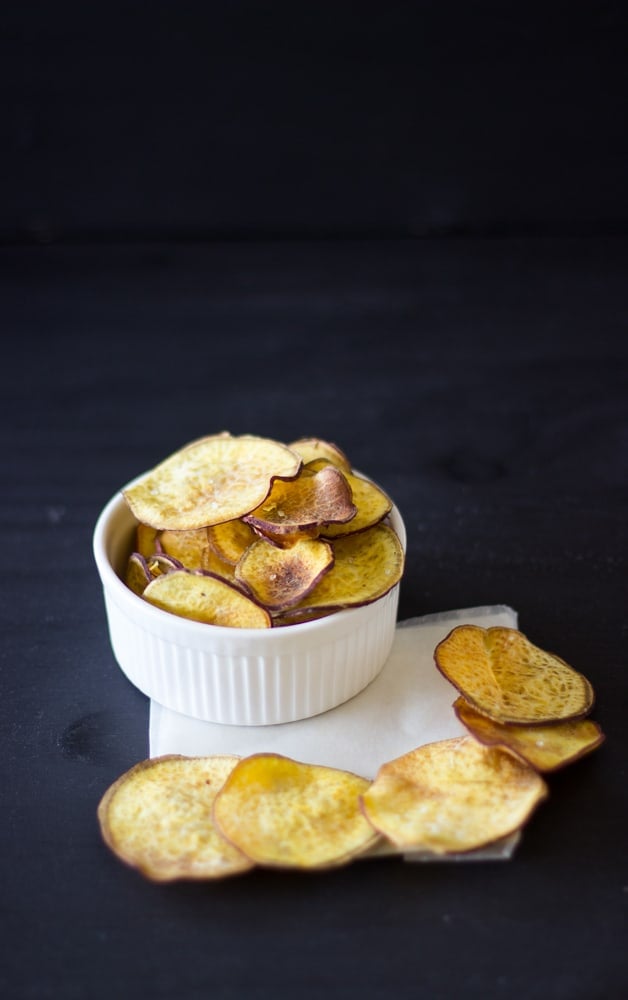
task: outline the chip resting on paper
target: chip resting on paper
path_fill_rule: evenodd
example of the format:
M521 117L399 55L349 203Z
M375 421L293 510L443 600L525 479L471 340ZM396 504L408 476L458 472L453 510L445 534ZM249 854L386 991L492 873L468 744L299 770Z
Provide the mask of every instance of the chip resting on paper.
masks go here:
M140 523L160 529L184 530L205 527L245 515L259 505L268 494L276 478L290 479L296 476L302 464L301 458L286 446L273 440L252 436L232 436L228 434L218 434L195 441L176 452L124 490L125 499Z
M504 751L484 746L468 735L423 745L381 766L373 782L361 797L363 811L373 827L400 849L425 851L438 855L465 853L485 847L521 829L539 803L548 795L547 786L535 770Z
M505 627L484 628L467 624L454 629L437 645L434 656L437 667L472 707L496 721L507 723L532 724L578 718L588 714L594 702L594 693L590 681L560 658L535 646L518 630Z
M98 808L98 818L103 839L116 856L152 881L195 880L215 879L242 873L251 869L252 863L216 830L212 817L212 809L216 794L237 762L237 756L192 757L169 755L140 762L119 778L104 794Z
M347 863L363 853L377 842L379 836L362 814L358 797L370 785L367 780L348 772L330 767L303 763L280 755L261 753L242 759L230 774L214 802L214 820L224 836L256 864L277 868L319 869L339 866Z
M478 712L460 696L454 703L454 711L462 723L477 740L489 746L497 746L509 751L541 772L551 772L570 764L590 753L602 744L605 738L599 725L590 719L582 718L560 722L532 725L519 725L511 723L499 723Z

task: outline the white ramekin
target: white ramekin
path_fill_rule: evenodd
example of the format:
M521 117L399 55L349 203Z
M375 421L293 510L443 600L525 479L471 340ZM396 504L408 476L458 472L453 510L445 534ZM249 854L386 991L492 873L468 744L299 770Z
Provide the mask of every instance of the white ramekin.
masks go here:
M122 579L137 522L120 492L109 501L98 518L93 537L93 553L103 587L110 640L115 658L124 674L139 690L163 706L198 719L233 725L267 725L289 722L319 714L350 699L370 683L382 669L394 640L400 584L375 602L309 622L269 629L240 629L209 625L178 617L150 605L126 586ZM406 549L406 530L397 508L393 508L389 520Z

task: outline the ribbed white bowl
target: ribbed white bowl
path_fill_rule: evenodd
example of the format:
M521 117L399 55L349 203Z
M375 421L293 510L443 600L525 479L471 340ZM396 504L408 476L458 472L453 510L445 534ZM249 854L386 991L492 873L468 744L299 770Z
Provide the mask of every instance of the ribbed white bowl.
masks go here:
M168 708L199 719L231 725L264 725L293 721L319 714L353 697L376 677L387 659L394 638L400 585L376 602L309 622L271 629L240 629L215 626L183 619L155 607L130 591L122 579L137 524L121 493L112 498L98 518L93 537L94 556L103 587L110 639L116 660L128 679L146 695ZM405 529L399 512L394 507L390 520L405 549Z

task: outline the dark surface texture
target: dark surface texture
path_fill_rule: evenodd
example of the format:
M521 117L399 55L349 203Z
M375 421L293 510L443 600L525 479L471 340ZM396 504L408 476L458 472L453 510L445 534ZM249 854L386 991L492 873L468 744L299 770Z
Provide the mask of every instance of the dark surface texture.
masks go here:
M628 990L626 959L626 519L628 442L626 240L472 240L26 247L0 250L0 289L4 358L0 371L3 542L0 731L2 735L2 952L0 992L8 998L264 998L525 998L529 1000L620 999ZM112 657L90 541L99 509L126 481L195 436L227 428L289 439L310 433L335 440L394 496L407 522L409 545L400 616L503 601L519 610L521 627L537 644L557 652L592 679L607 743L595 754L550 779L551 796L534 817L510 863L411 865L383 859L316 876L260 872L217 884L155 887L117 862L100 841L96 805L110 782L147 753L148 703L125 679Z
M5 5L0 34L0 125L2 129L0 235L23 240L175 233L199 237L218 234L391 233L625 231L628 226L626 48L628 9L621 0L531 0L523 5L494 0L410 0L406 2L262 3L257 0L162 2L35 2Z

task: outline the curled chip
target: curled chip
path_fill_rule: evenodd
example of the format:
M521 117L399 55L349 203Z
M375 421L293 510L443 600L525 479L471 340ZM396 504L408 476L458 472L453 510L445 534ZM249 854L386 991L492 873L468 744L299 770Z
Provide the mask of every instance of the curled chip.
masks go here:
M235 566L245 550L257 537L250 525L240 519L236 519L211 526L207 529L207 536L210 546L221 560Z
M153 605L173 614L200 622L227 627L252 628L266 628L271 626L271 618L267 611L231 584L208 573L178 570L156 577L144 590L143 597Z
M284 541L290 543L297 537L314 536L319 533L321 526L337 522L346 522L355 516L356 508L352 501L351 490L343 473L332 465L326 465L319 470L312 472L306 470L295 480L288 482L277 481L263 503L243 519L259 533L280 544Z
M126 586L136 594L141 596L146 587L152 581L152 576L147 562L144 556L138 552L134 552L130 556L128 560L125 577Z
M456 628L435 648L435 662L441 672L476 710L497 722L527 724L558 721L585 716L591 709L594 699L593 690L588 680L558 657L535 646L519 630L503 627L482 628L474 625L461 625Z
M151 880L161 882L183 879L190 880L221 878L250 870L253 864L216 830L212 817L212 808L216 795L239 758L231 756L197 758L169 755L141 762L120 777L105 793L98 806L98 819L104 841L119 858Z
M392 501L378 486L362 477L352 474L346 474L346 478L352 492L353 503L356 507L356 516L346 523L328 525L321 529L321 537L328 538L334 538L349 533L361 531L382 521L390 512L392 508Z
M293 479L302 465L301 457L284 445L269 439L252 436L235 436L220 434L203 438L182 448L124 490L124 497L138 521L158 529L184 530L204 527L239 517L256 508L268 494L275 479Z
M497 746L514 754L542 773L554 771L581 758L599 747L605 738L599 726L589 719L578 719L541 725L521 725L495 722L475 710L460 696L454 704L454 711L462 723L477 740L488 746Z
M331 547L328 543L315 539L303 538L288 548L279 548L261 539L249 546L235 567L235 578L264 606L272 611L282 611L295 605L304 599L333 564L334 559Z
M331 543L334 554L334 565L299 605L299 607L337 609L367 604L381 597L394 587L401 578L404 564L404 554L402 546L395 532L386 524L378 524L367 530L336 539Z
M160 552L150 557L147 561L148 568L152 579L165 573L171 572L175 570L181 570L185 568L181 562L173 556Z
M300 455L305 465L318 460L323 460L348 473L352 471L350 461L344 452L334 443L315 438L301 438L289 444L290 449Z
M449 739L424 745L383 765L361 799L363 811L373 826L398 847L424 850L437 854L464 853L481 848L519 830L525 823L535 808L549 794L544 781L535 770L508 753L484 746L469 736Z
M259 753L243 759L231 772L214 802L214 820L224 836L255 863L272 867L308 869L328 868L345 864L371 847L379 838L360 810L359 796L370 785L367 780L348 772L329 767L302 763L280 755Z

